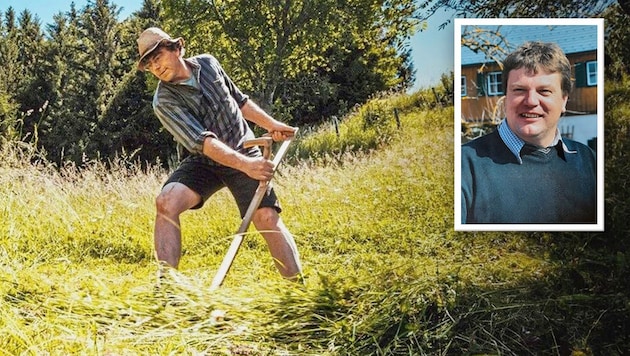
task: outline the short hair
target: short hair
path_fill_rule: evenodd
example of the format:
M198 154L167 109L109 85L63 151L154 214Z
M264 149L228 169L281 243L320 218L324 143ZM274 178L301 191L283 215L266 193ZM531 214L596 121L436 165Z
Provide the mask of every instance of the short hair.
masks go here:
M536 74L540 71L551 73L559 73L561 76L561 88L565 97L571 93L573 86L571 75L571 65L568 59L560 47L554 43L548 43L536 41L528 41L507 56L503 62L502 80L503 86L507 91L507 82L510 71L524 68L531 73Z

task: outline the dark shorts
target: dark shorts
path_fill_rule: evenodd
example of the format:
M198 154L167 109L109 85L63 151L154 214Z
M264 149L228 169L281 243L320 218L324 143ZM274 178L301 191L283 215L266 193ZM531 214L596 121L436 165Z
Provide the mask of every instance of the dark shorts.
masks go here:
M227 187L235 199L242 217L243 218L259 184L259 181L252 179L244 173L238 170L224 166L206 163L206 161L195 159L188 157L180 165L170 176L164 184L164 186L170 183L177 182L184 184L202 197L202 201L191 209L198 209L202 207L207 199L222 188ZM263 198L259 207L272 207L281 213L281 206L272 187Z

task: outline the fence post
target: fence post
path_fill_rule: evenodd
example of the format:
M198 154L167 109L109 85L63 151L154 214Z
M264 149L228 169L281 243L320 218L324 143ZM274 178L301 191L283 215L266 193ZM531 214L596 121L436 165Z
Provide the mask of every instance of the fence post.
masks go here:
M335 130L337 137L339 137L339 135L338 120L336 116L332 116L332 118Z
M442 101L440 97L436 91L434 87L431 88L435 98L436 102L436 104L440 107L442 107Z
M401 124L399 116L398 109L396 108L394 108L394 115L396 122L398 130L399 129L401 128Z

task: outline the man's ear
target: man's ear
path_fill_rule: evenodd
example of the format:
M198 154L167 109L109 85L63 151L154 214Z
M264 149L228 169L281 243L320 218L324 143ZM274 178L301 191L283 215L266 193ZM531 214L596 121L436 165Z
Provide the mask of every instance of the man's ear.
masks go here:
M568 101L569 96L564 96L563 99L562 113L565 113L566 111L566 105Z

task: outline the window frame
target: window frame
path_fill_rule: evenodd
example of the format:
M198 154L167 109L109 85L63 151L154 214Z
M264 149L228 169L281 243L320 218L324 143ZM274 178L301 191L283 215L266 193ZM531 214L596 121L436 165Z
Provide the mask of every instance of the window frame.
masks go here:
M502 80L502 71L495 71L493 72L489 72L485 75L486 77L486 92L487 96L495 96L504 95L505 91L503 87ZM498 82L497 80L498 77Z
M585 67L586 85L589 86L596 86L598 83L597 61L586 61L585 63ZM592 78L592 75L594 75L594 78Z

